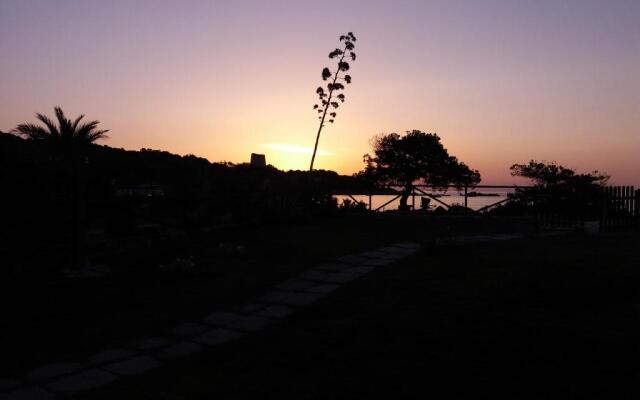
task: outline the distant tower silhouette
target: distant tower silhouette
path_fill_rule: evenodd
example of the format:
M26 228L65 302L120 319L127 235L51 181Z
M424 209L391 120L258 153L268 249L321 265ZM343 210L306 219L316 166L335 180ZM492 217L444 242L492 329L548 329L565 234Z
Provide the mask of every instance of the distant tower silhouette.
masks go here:
M250 164L253 166L261 167L265 167L266 165L266 158L264 154L260 154L252 153L251 155L251 159Z

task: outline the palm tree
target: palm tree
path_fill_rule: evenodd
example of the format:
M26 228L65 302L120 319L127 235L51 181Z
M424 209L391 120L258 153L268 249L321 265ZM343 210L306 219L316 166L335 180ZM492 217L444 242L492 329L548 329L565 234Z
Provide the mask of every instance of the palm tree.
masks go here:
M46 141L56 148L61 150L71 164L73 193L72 200L73 209L72 214L73 218L72 247L72 266L75 270L81 266L82 258L80 254L82 248L85 212L84 189L81 180L81 155L87 147L98 140L107 138L106 134L107 130L97 130L99 121L81 122L85 115L81 115L73 121L67 118L60 107L54 107L57 124L50 118L40 113L36 113L37 119L45 125L43 126L30 123L19 124L12 132L31 140Z
M98 121L92 121L80 124L85 115L81 115L72 121L65 116L63 110L59 107L54 108L58 124L57 124L48 117L36 112L36 116L46 127L30 123L19 124L14 130L15 133L32 140L46 140L58 144L62 144L72 146L84 146L93 143L98 140L107 138L106 133L109 130L97 130Z

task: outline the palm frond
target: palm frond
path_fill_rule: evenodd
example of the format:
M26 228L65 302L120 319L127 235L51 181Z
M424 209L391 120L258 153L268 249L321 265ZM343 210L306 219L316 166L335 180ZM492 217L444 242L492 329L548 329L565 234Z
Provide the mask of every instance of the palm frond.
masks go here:
M65 115L61 107L57 106L54 108L56 116L58 120L59 128L61 136L69 138L73 137L75 132L72 128L72 123Z
M29 123L19 124L16 128L12 130L12 132L29 139L36 140L47 139L49 136L49 132L44 128L38 125L33 124Z
M83 143L91 143L97 140L101 139L106 138L105 133L109 131L107 130L96 131L97 126L99 123L99 121L95 120L81 125L75 132L75 138Z
M86 115L82 114L80 116L76 118L72 125L72 130L75 132L80 122L84 117Z
M88 135L88 139L89 143L92 143L98 140L105 139L109 138L107 137L109 136L105 134L110 131L108 130L102 130L98 131L92 132Z
M53 121L48 117L45 115L38 113L36 113L36 115L37 119L44 123L47 127L49 130L49 134L53 136L60 136L60 132L54 121Z

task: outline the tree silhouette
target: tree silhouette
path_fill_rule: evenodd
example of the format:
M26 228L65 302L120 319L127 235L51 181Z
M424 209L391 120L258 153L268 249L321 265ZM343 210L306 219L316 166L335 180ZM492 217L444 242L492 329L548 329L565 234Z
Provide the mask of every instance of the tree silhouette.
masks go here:
M572 169L553 162L550 163L532 160L527 164L515 164L510 167L511 175L529 179L535 186L527 188L519 188L510 196L514 202L525 206L537 206L547 208L548 210L578 213L584 216L598 211L601 190L606 184L609 179L608 175L594 171L590 173L577 173Z
M320 85L316 90L320 102L314 105L313 109L318 111L320 121L310 165L310 171L312 171L322 128L324 127L327 114L330 109L334 110L329 113L329 123L334 123L337 114L335 110L339 107L338 99L342 104L345 100L345 95L342 93L337 94L334 100L334 93L346 89L342 81L350 85L352 78L346 73L351 68L345 57L355 62L356 56L354 52L356 38L352 32L349 32L345 35L340 36L339 41L344 44L342 49L337 48L329 53L328 57L331 59L339 59L333 72L327 67L323 68L321 76L323 81L332 80L326 86L326 90Z
M392 133L375 137L373 141L374 156L368 154L364 155L365 169L359 174L367 180L382 184L403 186L399 209L408 210L407 200L412 191L412 185L417 182L442 187L449 185L475 185L480 182L480 175L478 171L472 169L449 154L440 141L440 137L433 133L427 133L417 130L412 130L401 136L396 133Z
M36 115L37 119L42 122L44 126L28 123L19 124L12 132L16 134L35 141L45 141L55 149L62 152L63 156L71 164L72 208L73 227L72 242L72 267L76 269L80 266L82 261L81 253L84 224L84 192L81 180L81 161L83 153L86 147L98 140L107 138L106 134L107 130L98 130L99 121L81 122L85 115L81 115L73 121L67 118L60 107L54 107L57 123L45 115L38 113Z

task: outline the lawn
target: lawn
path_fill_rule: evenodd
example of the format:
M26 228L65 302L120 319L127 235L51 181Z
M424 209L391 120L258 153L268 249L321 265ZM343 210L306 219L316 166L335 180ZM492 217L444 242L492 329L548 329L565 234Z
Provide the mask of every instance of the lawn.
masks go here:
M427 245L420 255L401 263L380 269L273 328L132 379L125 379L104 389L82 394L79 398L193 399L293 398L297 399L368 398L437 398L598 399L638 398L634 384L640 365L640 317L638 312L640 275L640 238L636 235L588 237L577 234L563 237L537 238L489 244L451 245Z

